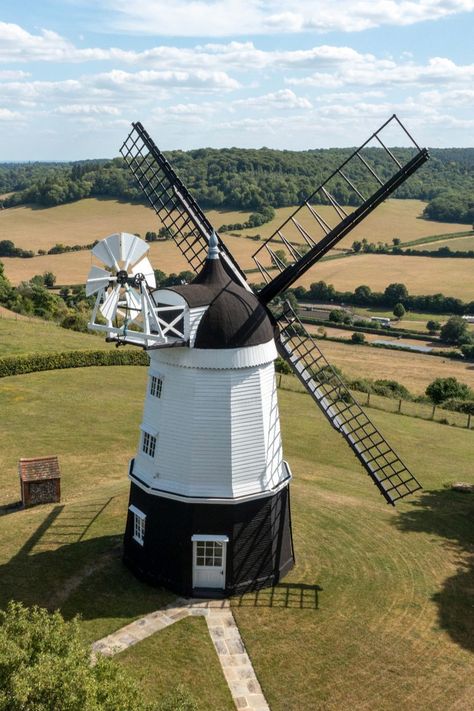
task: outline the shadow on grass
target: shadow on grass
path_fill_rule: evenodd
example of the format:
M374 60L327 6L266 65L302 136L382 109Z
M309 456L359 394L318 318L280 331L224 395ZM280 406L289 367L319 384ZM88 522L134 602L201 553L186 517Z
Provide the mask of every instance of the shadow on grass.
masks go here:
M0 566L0 607L4 608L10 599L18 600L28 605L38 605L52 610L59 608L67 620L79 613L84 620L129 619L155 610L173 598L165 590L153 588L137 580L124 566L121 559L122 535L101 535L89 537L91 527L95 524L100 528L100 517L112 499L100 502L68 506L58 505L51 509L38 526L9 562Z
M319 592L323 590L320 586L298 583L280 583L273 587L263 589L237 597L233 597L232 602L233 606L240 607L272 607L298 609L318 609L319 605Z
M425 491L408 511L401 513L396 520L397 527L403 531L425 532L443 537L446 541L444 545L457 554L457 572L445 580L441 590L432 596L438 607L439 626L448 632L453 640L462 647L474 653L474 494L445 490Z

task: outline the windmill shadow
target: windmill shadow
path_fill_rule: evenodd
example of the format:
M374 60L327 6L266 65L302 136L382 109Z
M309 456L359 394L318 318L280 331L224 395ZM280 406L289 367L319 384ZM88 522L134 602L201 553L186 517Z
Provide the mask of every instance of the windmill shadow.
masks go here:
M84 504L56 505L49 510L40 523L11 559L0 567L0 607L4 608L12 598L27 605L37 605L53 610L59 608L67 620L79 613L84 620L110 617L127 618L151 612L161 606L162 600L171 596L159 589L150 588L136 579L123 565L121 552L122 535L104 535L96 537L88 537L94 524L113 500L113 496L106 500Z
M319 607L319 593L324 589L317 584L313 585L301 583L288 583L282 582L270 588L266 588L237 597L233 599L233 605L239 607L259 607L297 609L308 609L317 610Z
M444 546L457 555L457 572L445 580L440 591L435 593L431 598L438 605L438 618L439 626L446 631L455 642L466 650L474 652L474 617L473 613L474 599L474 495L445 489L424 492L412 505L410 509L400 514L394 524L402 531L410 531L430 533L445 538Z

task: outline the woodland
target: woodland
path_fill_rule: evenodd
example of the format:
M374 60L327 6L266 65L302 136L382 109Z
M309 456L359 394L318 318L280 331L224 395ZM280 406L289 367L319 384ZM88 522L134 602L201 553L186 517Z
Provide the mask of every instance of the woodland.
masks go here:
M315 188L350 155L353 149L320 149L296 152L268 149L218 149L204 148L190 151L173 151L164 153L202 207L250 210L263 216L272 214L270 209L295 205L310 197ZM132 202L142 202L143 196L122 158L59 163L0 163L0 194L4 194L3 207L32 203L44 206L53 206L89 197L112 197ZM403 199L418 199L428 202L423 216L433 220L474 224L474 148L430 149L431 159L397 191L396 197ZM370 148L363 154L383 179L393 165L382 149ZM342 179L333 181L332 191L339 203L350 205L354 195ZM361 168L360 174L355 170L351 177L362 191L372 188L365 184L367 174ZM392 149L403 161L411 156L408 148Z

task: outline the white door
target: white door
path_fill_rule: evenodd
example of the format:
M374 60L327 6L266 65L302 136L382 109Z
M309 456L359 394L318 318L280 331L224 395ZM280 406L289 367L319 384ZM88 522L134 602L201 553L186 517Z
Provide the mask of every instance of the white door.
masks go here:
M221 541L209 540L193 541L193 588L210 588L225 589L225 571L226 543Z

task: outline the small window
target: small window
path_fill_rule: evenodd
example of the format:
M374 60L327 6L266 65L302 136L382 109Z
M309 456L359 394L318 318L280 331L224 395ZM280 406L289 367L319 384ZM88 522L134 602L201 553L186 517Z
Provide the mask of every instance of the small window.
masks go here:
M161 398L163 383L162 379L157 376L151 376L150 392L153 397Z
M133 513L133 539L141 545L144 545L146 515L136 507L132 505L129 510Z
M198 542L196 548L196 566L215 567L222 567L222 560L223 544L215 541L206 541L204 542Z
M142 448L143 452L149 456L150 458L154 458L155 454L157 441L157 437L152 435L147 432L143 432L143 439Z

